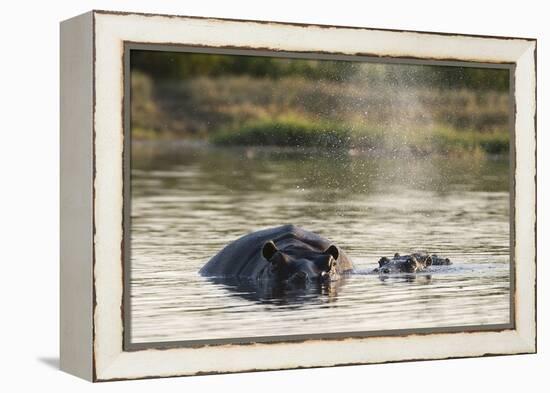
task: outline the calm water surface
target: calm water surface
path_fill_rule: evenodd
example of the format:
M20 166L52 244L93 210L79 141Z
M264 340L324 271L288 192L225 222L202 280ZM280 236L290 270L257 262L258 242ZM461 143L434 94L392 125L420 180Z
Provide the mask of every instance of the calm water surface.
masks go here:
M509 319L509 163L507 159L469 157L455 158L399 156L349 152L329 153L312 150L228 149L167 142L163 143L134 143L132 154L131 259L131 339L134 343L226 338L508 323ZM248 232L291 222L328 238L345 250L355 263L358 272L320 294L306 291L281 298L250 288L213 282L197 274L198 270L227 243ZM380 257L423 250L449 257L455 264L412 277L396 276L383 280L369 273Z

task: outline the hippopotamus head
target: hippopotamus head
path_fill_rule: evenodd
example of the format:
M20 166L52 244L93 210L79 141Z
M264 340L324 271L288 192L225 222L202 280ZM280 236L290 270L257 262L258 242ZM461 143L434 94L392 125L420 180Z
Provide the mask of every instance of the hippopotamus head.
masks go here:
M270 264L268 268L268 276L279 281L295 285L304 284L308 282L329 282L339 279L337 266L339 255L339 251L336 246L330 245L326 250L322 251L315 250L309 247L289 246L279 249L272 240L263 244L262 255Z
M403 273L415 273L423 270L427 267L432 265L432 257L429 255L415 254L402 256L396 253L392 259L383 256L379 261L379 268L375 269L380 273L384 274Z

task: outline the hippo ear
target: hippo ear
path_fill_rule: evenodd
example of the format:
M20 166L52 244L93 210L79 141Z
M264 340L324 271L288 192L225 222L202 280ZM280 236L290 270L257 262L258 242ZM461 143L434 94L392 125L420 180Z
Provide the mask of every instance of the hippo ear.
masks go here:
M433 262L432 257L429 255L428 255L425 260L425 265L427 266L431 266Z
M267 260L270 260L272 257L278 250L274 242L270 240L263 244L262 253L263 257Z
M390 260L386 257L382 257L378 262L380 268L381 267L388 263L389 261Z
M330 245L324 252L325 254L329 254L335 259L333 260L337 260L339 256L339 251L337 247L333 245Z

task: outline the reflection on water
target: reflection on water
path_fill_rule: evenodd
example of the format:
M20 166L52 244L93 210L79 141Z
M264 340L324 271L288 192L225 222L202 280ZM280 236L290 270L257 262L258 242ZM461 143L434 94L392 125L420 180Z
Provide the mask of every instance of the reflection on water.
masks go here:
M342 152L331 153L312 150L227 149L171 143L135 143L132 148L131 297L132 343L223 338L508 323L509 319L509 163L507 159L412 157ZM198 270L227 243L249 232L286 223L296 224L326 237L344 249L354 262L358 272L329 287L313 287L300 291L265 287L244 281L223 282L198 276ZM379 277L368 273L381 256L422 251L449 257L455 265L438 267L416 276Z
M285 306L295 305L298 309L306 302L316 301L321 297L326 297L325 301L335 300L339 288L343 286L347 279L344 275L342 279L328 283L310 282L306 285L298 286L293 286L283 283L273 283L264 280L260 281L252 279L238 278L221 278L211 277L207 280L213 283L222 285L228 295L266 304L287 305Z

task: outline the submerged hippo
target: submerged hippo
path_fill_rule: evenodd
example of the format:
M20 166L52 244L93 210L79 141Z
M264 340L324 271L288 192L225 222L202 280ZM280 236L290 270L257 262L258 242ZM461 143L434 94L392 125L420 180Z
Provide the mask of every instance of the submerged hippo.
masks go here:
M338 280L343 273L350 272L354 269L352 262L339 247L335 246L328 240L316 234L293 225L286 225L250 233L230 243L204 265L199 272L202 276L259 280L277 283L294 284L304 284L310 282L325 283Z
M414 253L410 255L405 255L401 256L400 254L396 253L392 259L383 256L378 262L380 267L374 269L374 271L382 274L403 273L413 273L420 272L431 266L450 265L451 261L447 258L439 258L436 254L430 255L428 254Z

